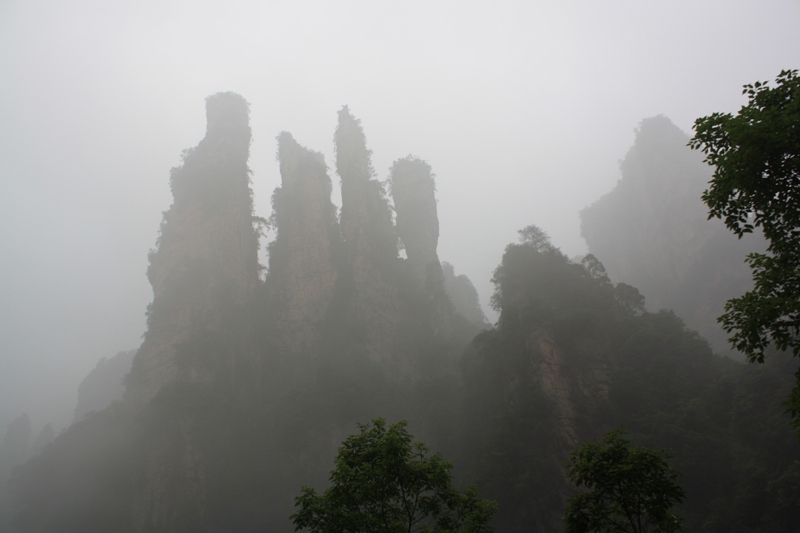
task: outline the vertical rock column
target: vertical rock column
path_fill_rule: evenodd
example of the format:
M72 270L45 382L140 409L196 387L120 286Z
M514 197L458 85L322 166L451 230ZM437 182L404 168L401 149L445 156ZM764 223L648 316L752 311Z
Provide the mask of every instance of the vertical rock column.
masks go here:
M154 299L148 311L148 329L143 343L134 359L125 399L135 405L145 405L165 387L175 382L216 385L224 381L241 359L241 347L222 353L218 351L232 344L212 342L215 338L230 339L233 324L246 318L241 314L253 297L258 283L257 234L253 226L253 213L248 162L251 135L248 103L235 93L218 93L206 99L207 131L197 147L184 152L182 165L172 170L170 181L174 202L164 216L156 249L150 255L148 277L153 287ZM154 406L163 423L149 431L142 478L143 489L133 504L133 531L154 531L198 530L207 520L206 498L209 484L206 451L207 438L200 432L205 414L179 403L170 408Z
M435 195L435 183L431 168L424 160L410 156L395 161L391 169L391 191L396 211L396 221L397 233L405 247L409 264L422 277L431 263L441 270L437 253L439 233L439 225Z
M341 253L342 243L335 207L331 201L332 183L322 154L304 148L287 132L278 135L278 152L282 185L273 192L273 215L277 228L277 237L270 245L270 270L267 282L270 293L275 299L277 310L273 326L277 329L278 344L292 355L308 355L314 350L320 328L332 299L338 274L337 269L338 257Z
M439 233L439 225L435 195L435 181L429 163L410 155L394 162L390 174L391 191L395 206L397 234L405 247L407 256L407 263L412 275L423 287L430 321L434 332L440 336L446 336L451 328L453 308L447 297L442 269L437 252Z
M248 103L235 93L218 93L206 99L207 132L197 147L184 152L183 164L171 171L171 187L174 199L172 206L164 215L156 250L151 252L148 277L153 287L154 299L148 310L148 329L143 343L134 360L128 392L136 401L147 402L165 384L178 379L182 371L176 363L174 347L198 331L219 329L225 316L251 299L258 281L257 234L253 227L252 198L248 160L251 137ZM191 380L208 379L189 370L183 378Z
M374 173L360 121L353 117L346 106L339 111L339 121L335 136L336 162L337 172L341 178L342 194L341 228L345 246L345 259L348 279L351 286L348 317L364 339L364 347L372 360L394 359L396 327L401 318L395 275L398 264L397 238L392 222L392 215L382 184L373 178Z
M374 172L370 160L371 152L366 147L365 136L359 120L351 115L346 105L339 112L339 123L335 134L336 168L341 179L342 193L342 208L341 217L342 233L346 246L348 259L355 260L357 269L371 268L367 265L390 264L397 260L397 240L392 222L392 216L382 183L374 179Z

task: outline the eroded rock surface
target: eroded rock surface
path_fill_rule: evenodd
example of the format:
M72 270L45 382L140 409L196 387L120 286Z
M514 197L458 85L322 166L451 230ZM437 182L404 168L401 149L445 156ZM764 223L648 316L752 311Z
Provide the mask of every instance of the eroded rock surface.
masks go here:
M341 225L345 248L345 280L348 296L347 313L354 335L362 339L361 348L367 352L370 359L377 361L397 360L395 336L397 324L403 319L397 282L399 260L396 236L392 221L392 215L382 183L374 179L374 173L361 124L345 106L339 112L339 121L335 136L336 168L341 179L342 191Z
M282 350L287 350L293 357L302 357L314 350L333 297L341 263L343 245L336 214L336 208L331 201L332 183L322 154L304 148L287 132L278 135L278 152L282 184L273 194L273 219L278 233L274 242L270 244L270 266L267 281L270 296L274 301L275 313L271 318Z
M148 329L143 343L135 359L128 392L138 402L147 402L166 384L181 378L192 380L209 380L213 378L191 365L181 368L176 362L175 347L198 331L219 329L225 315L252 298L258 281L257 235L253 227L253 214L248 161L251 136L248 103L235 93L219 93L206 100L207 128L205 137L196 148L185 151L182 165L171 170L171 187L175 201L164 216L156 249L150 255L149 277L155 295L148 311Z

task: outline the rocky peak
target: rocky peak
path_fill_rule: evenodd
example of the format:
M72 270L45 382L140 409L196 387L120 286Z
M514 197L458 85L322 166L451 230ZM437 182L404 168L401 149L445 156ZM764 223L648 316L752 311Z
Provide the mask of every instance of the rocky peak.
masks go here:
M332 183L322 154L306 149L294 140L291 134L284 132L278 136L278 156L280 164L281 184L273 193L273 218L277 231L277 237L270 245L270 268L267 282L269 293L275 300L276 314L273 318L279 337L292 353L304 347L306 351L316 337L316 331L328 311L338 276L337 265L342 243L335 207L331 201Z
M365 183L374 177L374 171L370 160L371 151L366 148L366 138L360 121L351 114L349 108L346 104L338 112L338 123L335 135L336 165L337 172L342 179L343 187L358 183Z
M206 100L208 124L205 138L194 148L184 152L183 164L171 171L171 187L175 201L164 216L156 249L150 255L148 277L154 289L154 299L148 311L148 330L143 344L134 360L129 392L141 400L147 401L165 384L178 378L174 346L201 330L217 330L229 311L250 301L258 283L257 238L253 225L250 173L248 166L250 135L248 103L235 93L217 93Z
M702 160L702 155L687 147L689 137L663 115L643 120L636 132L635 142L620 165L621 177L614 189L581 212L581 232L592 254L602 261L612 281L629 283L641 290L650 310L673 309L691 328L699 331L718 351L728 351L726 335L716 322L716 317L722 314L725 300L746 292L752 285L744 259L748 252L756 251L763 242L759 235L739 241L729 233L721 221L709 218L701 196L711 176L711 170Z
M351 114L346 105L339 112L339 121L335 135L336 167L341 180L342 192L342 202L341 219L342 233L348 252L348 258L352 263L368 262L390 263L397 259L397 240L392 221L392 213L387 200L383 184L375 179L370 157L372 152L367 149L365 136L360 121Z
M470 322L481 326L488 325L488 321L480 305L479 296L476 289L470 279L464 274L456 275L455 270L453 265L447 262L442 262L442 269L446 293L453 305L456 312L460 314Z
M345 105L339 112L339 122L335 135L336 167L341 179L342 193L341 225L345 248L343 282L348 287L344 312L350 327L363 332L361 346L353 349L366 352L372 360L391 360L396 358L396 329L402 318L402 313L397 283L399 259L391 212L382 183L374 179L374 173L361 124Z
M437 253L439 233L439 225L435 195L435 182L429 163L410 155L405 158L395 161L390 171L390 186L396 212L396 223L397 233L405 247L409 263L413 269L423 273L429 264L439 264Z

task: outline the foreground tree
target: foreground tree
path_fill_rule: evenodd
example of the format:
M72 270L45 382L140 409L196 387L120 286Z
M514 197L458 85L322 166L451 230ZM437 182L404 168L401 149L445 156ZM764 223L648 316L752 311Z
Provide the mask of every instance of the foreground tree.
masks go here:
M578 487L587 489L574 495L568 502L564 517L567 533L637 533L652 532L667 533L681 530L681 521L673 512L673 506L686 498L683 490L677 483L678 473L669 461L670 455L666 450L652 450L641 447L631 447L622 430L605 433L603 443L590 442L579 445L570 456L568 479Z
M790 349L795 357L800 355L800 78L797 70L785 70L778 75L774 89L764 82L745 85L743 93L748 95L749 102L736 115L717 113L697 119L694 126L695 134L689 144L693 149L701 149L706 156L705 161L716 168L710 186L701 197L710 209L709 217L724 218L728 228L740 237L760 227L769 242L768 254L750 254L747 259L753 273L754 289L740 297L729 300L719 321L731 336L729 341L751 361L763 362L766 349L771 345L782 351ZM800 430L800 369L796 375L798 381L787 404L796 425Z
M428 457L428 448L422 443L412 443L412 437L406 429L407 422L402 421L387 428L385 420L380 418L367 425L359 425L360 433L347 438L340 448L330 478L332 486L319 496L313 488L303 487L301 495L294 501L299 510L292 517L296 530L307 529L312 532L327 533L347 533L442 532L480 533L493 531L487 524L497 507L494 502L478 498L477 491L474 485L462 493L452 486L452 465L437 454Z

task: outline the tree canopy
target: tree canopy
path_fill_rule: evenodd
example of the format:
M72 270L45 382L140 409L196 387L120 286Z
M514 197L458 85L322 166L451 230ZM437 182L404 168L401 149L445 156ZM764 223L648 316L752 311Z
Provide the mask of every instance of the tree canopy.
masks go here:
M607 432L602 443L592 442L581 444L570 455L568 477L575 485L588 489L573 495L565 509L566 533L617 533L672 532L681 530L681 520L673 513L672 506L683 501L685 493L677 482L678 474L674 466L669 462L670 454L664 450L652 450L642 447L631 447L622 430Z
M296 505L299 509L292 517L296 530L307 529L312 532L326 533L341 532L369 532L392 533L421 531L478 533L493 531L487 524L496 509L496 503L478 498L474 484L462 493L452 485L452 464L444 460L440 454L428 455L429 449L421 442L412 442L413 437L406 429L407 422L402 421L387 428L385 420L379 417L370 424L359 424L360 434L349 436L340 447L330 479L332 486L319 496L313 488L303 487L301 496L296 498Z
M748 97L748 102L735 116L728 113L715 113L695 120L695 135L689 143L692 148L702 150L707 163L715 167L714 175L702 198L709 208L709 217L724 218L727 227L740 237L760 227L769 244L766 254L752 253L747 258L755 284L753 289L740 297L729 300L719 321L731 336L729 341L752 361L763 362L765 351L772 345L783 351L790 349L795 356L800 355L800 77L797 70L784 70L777 76L775 88L764 82L745 85L743 91ZM788 406L796 423L800 426L800 372L797 373L798 382Z

